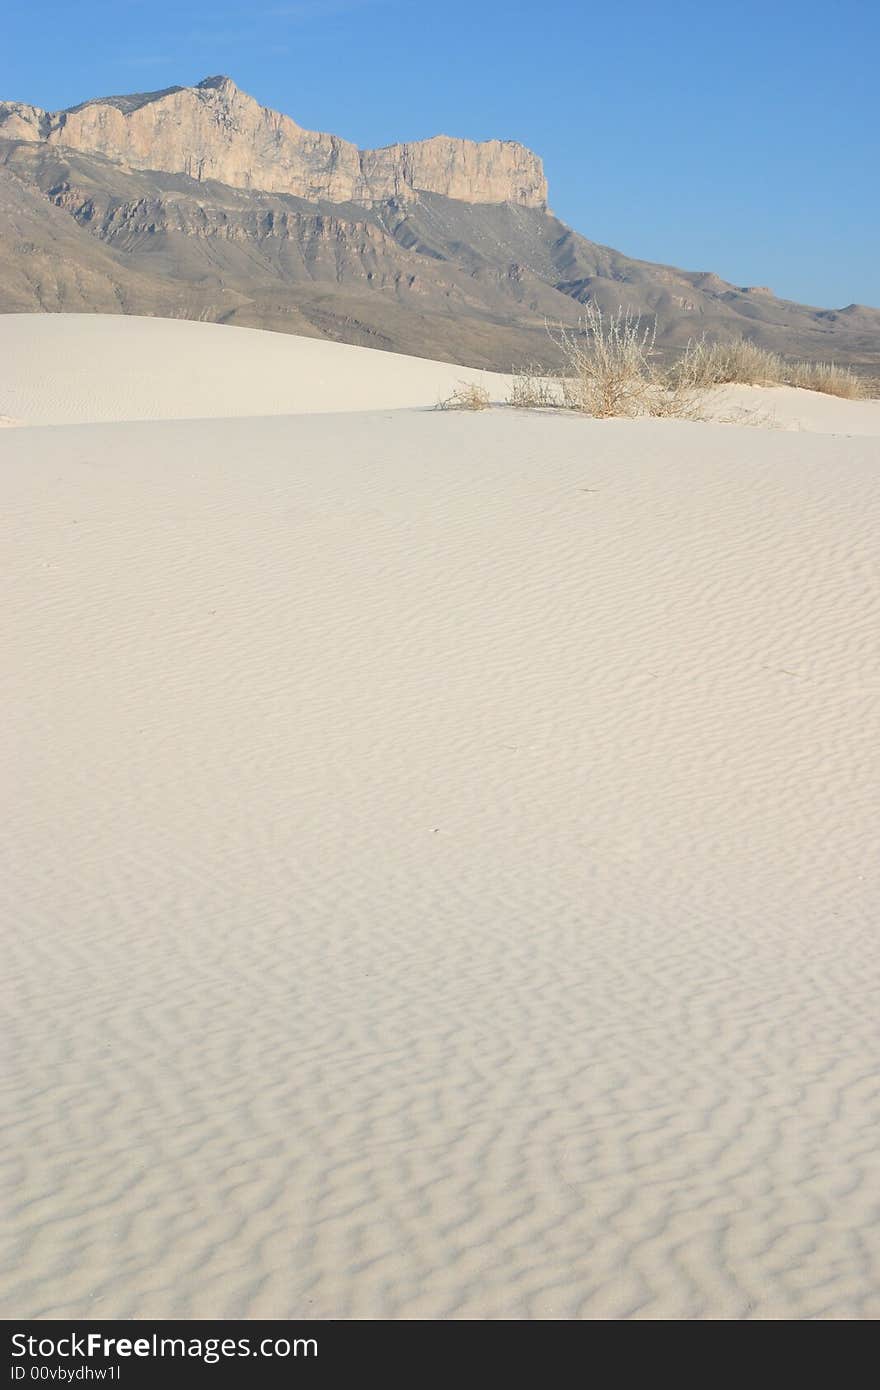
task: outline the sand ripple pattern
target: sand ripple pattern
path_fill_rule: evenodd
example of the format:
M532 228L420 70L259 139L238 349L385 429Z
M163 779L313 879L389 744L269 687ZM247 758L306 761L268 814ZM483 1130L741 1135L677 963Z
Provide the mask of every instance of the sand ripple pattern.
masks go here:
M3 432L0 461L12 578L4 616L10 663L3 740L6 1006L16 1050L3 1087L14 1245L3 1275L4 1317L865 1318L880 1316L878 750L880 746L880 443L680 424L604 423L492 413L477 417L411 414L90 426Z

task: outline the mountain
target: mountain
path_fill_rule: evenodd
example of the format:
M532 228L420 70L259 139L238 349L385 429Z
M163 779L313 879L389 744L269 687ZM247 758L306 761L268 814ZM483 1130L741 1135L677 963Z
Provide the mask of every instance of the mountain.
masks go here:
M445 137L363 151L336 136L309 131L252 99L226 77L210 77L195 86L97 99L55 113L17 102L0 102L0 312L93 310L199 318L331 338L488 367L556 360L546 322L575 325L587 299L612 312L621 306L657 319L658 345L669 353L692 336L749 337L788 356L845 361L870 371L880 366L880 310L859 306L824 311L779 300L765 287L737 287L708 272L690 272L640 261L589 241L553 216L540 158L513 140L476 142Z
M467 201L546 207L547 188L540 159L516 142L492 140L480 143L443 137L363 151L336 136L304 130L288 117L263 107L226 77L206 78L195 87L174 87L152 93L96 99L54 114L18 103L0 103L0 129L6 138L66 147L103 156L133 169L162 171L190 176L198 181L215 180L236 188L288 194L310 201L365 204L378 203L423 191Z

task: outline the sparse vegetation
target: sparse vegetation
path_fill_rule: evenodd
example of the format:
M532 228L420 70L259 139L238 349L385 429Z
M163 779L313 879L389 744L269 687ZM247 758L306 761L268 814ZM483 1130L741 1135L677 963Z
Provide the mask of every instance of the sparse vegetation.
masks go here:
M446 410L483 411L491 405L488 390L477 382L460 382L449 396L438 401L437 409Z
M692 339L676 361L665 369L657 363L656 328L644 325L641 318L621 309L607 317L596 304L588 303L578 329L548 327L548 332L565 359L562 375L548 377L535 367L516 371L507 403L518 408L557 407L599 418L650 416L695 419L703 418L709 393L716 387L730 384L765 385L790 385L855 400L870 395L870 384L849 369L826 363L789 362L745 338L722 344Z
M799 362L789 367L788 384L847 399L862 399L871 395L871 385L847 368L841 367L833 363Z
M868 394L868 384L849 369L826 363L812 362L786 362L782 357L747 340L740 339L729 343L708 343L703 339L689 342L684 352L671 370L671 374L676 380L703 388L726 384L773 385L789 385L850 399L859 399Z
M678 380L670 374L658 372L652 388L646 395L647 413L653 417L699 420L706 418L706 402L707 394L705 390L689 382Z
M640 318L622 310L606 318L598 306L589 303L577 333L567 329L551 330L551 336L564 355L566 370L560 382L564 407L598 418L605 418L648 414L648 399L656 384L653 360L655 349L656 327L643 326Z
M708 342L705 338L689 341L681 355L670 369L669 375L674 381L705 389L720 385L736 383L755 385L764 385L779 381L783 361L776 355L743 338L729 343Z
M539 367L513 368L513 379L507 403L518 408L534 409L559 407L563 402L560 383L547 375Z
M565 327L547 329L555 345L561 350L565 365L560 377L546 377L533 367L516 372L507 403L522 408L555 406L598 418L633 417L640 416L700 418L702 393L694 383L670 375L657 366L655 345L656 327L643 324L641 318L621 309L615 315L605 316L597 305L588 304L577 332Z

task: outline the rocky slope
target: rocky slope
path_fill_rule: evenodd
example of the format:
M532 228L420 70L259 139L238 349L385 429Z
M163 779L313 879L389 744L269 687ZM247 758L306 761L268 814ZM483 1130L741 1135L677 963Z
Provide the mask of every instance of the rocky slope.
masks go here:
M641 262L583 238L548 211L541 162L518 144L449 140L444 138L364 153L332 136L311 134L242 94L226 79L209 79L195 88L103 100L51 115L20 104L0 104L0 311L88 309L196 318L319 336L504 370L523 362L555 362L546 321L575 325L587 299L613 313L620 305L656 319L660 348L672 352L691 336L746 337L791 356L849 362L870 372L880 370L880 310L853 305L841 310L814 309L780 300L764 287L736 287L714 275Z

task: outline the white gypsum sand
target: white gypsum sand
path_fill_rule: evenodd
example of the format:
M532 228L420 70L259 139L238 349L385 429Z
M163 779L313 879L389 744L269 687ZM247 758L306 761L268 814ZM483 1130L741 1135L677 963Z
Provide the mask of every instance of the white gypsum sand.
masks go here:
M880 439L668 421L596 422L556 413L389 411L6 429L0 442L7 581L7 718L3 727L5 987L15 1051L5 1091L7 1141L13 1151L12 1235L1 1306L4 1317L869 1318L880 1314L878 944ZM51 399L53 375L44 360L28 400ZM232 355L254 335L215 327ZM105 401L105 379L81 383L92 401ZM351 349L352 393L366 369ZM253 387L243 366L235 408ZM389 399L401 358L387 357ZM27 419L26 400L0 408Z
M461 382L484 383L497 401L506 398L509 378L480 370L326 341L246 328L230 328L207 323L127 316L18 314L0 316L0 412L23 424L59 424L126 420L256 416L434 406Z
M292 335L179 320L92 314L0 314L0 425L42 425L144 420L255 416L432 407L451 396L459 385L482 385L493 404L507 401L513 379L508 375ZM826 433L880 435L880 400L849 401L793 387L755 387L730 385L705 391L700 412L719 422Z

